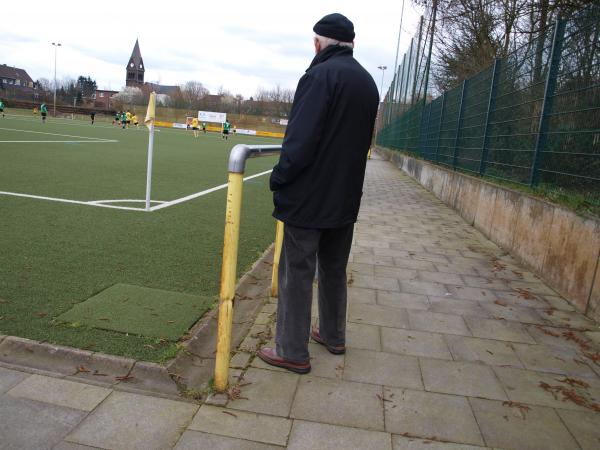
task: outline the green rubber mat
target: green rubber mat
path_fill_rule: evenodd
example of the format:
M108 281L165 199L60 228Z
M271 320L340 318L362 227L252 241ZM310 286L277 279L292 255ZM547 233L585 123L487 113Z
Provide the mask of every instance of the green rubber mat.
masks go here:
M106 330L109 330L141 336L163 338L174 341L181 337L209 308L213 300L212 298L161 290L126 284L116 284L105 290L77 305L57 318L59 321Z

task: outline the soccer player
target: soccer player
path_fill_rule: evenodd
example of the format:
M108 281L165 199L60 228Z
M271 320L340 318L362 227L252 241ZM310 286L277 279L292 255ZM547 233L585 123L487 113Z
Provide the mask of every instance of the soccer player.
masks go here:
M120 122L120 112L116 110L112 123L114 125L116 124L118 126Z
M194 137L197 138L199 133L198 126L198 120L195 116L192 120L192 126Z
M2 113L2 116L4 119L5 115L4 110L5 106L3 102L2 101L1 99L0 102L0 113Z
M131 121L132 114L131 113L129 110L127 110L126 115L126 122L127 128L129 128Z
M207 130L206 132L206 124L204 121L202 124L202 129L204 134L206 134Z
M136 114L135 113L132 115L132 119L131 119L133 123L136 128L139 128L139 124L138 119Z
M231 124L226 120L223 124L222 127L222 138L226 140L228 140L228 137Z
M94 125L95 117L95 113L96 115L95 111L91 111L90 113L91 125Z
M127 116L125 112L123 112L125 111L121 112L120 119L122 125L122 129L125 129L127 125Z
M47 114L47 107L45 103L42 103L40 107L40 111L42 119L42 122L45 123Z

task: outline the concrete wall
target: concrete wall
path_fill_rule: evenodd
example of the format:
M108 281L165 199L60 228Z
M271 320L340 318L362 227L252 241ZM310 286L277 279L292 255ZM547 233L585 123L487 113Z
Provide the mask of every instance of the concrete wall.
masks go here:
M600 220L582 217L567 209L513 190L403 155L395 151L378 149L379 154L392 162L455 210L468 222L501 247L508 251L530 268L551 287L563 296L579 311L598 321L600 320Z

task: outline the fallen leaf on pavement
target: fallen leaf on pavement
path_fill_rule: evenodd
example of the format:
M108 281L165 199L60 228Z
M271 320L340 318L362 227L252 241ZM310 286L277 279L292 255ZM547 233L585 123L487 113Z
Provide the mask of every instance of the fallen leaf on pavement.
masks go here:
M501 404L504 406L508 406L509 407L518 409L523 420L525 420L527 412L531 409L530 407L521 403L512 401L505 401Z
M77 366L76 370L76 374L79 373L87 373L91 371L84 366L82 365L79 366Z
M135 378L134 376L130 375L126 375L122 376L116 376L115 379L119 381L129 381Z

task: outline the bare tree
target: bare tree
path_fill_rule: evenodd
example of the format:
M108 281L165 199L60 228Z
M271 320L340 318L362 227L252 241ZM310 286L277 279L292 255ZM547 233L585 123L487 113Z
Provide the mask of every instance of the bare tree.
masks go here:
M203 84L197 81L189 81L180 87L181 95L186 104L186 107L191 110L198 110L203 98L210 93L203 85Z

